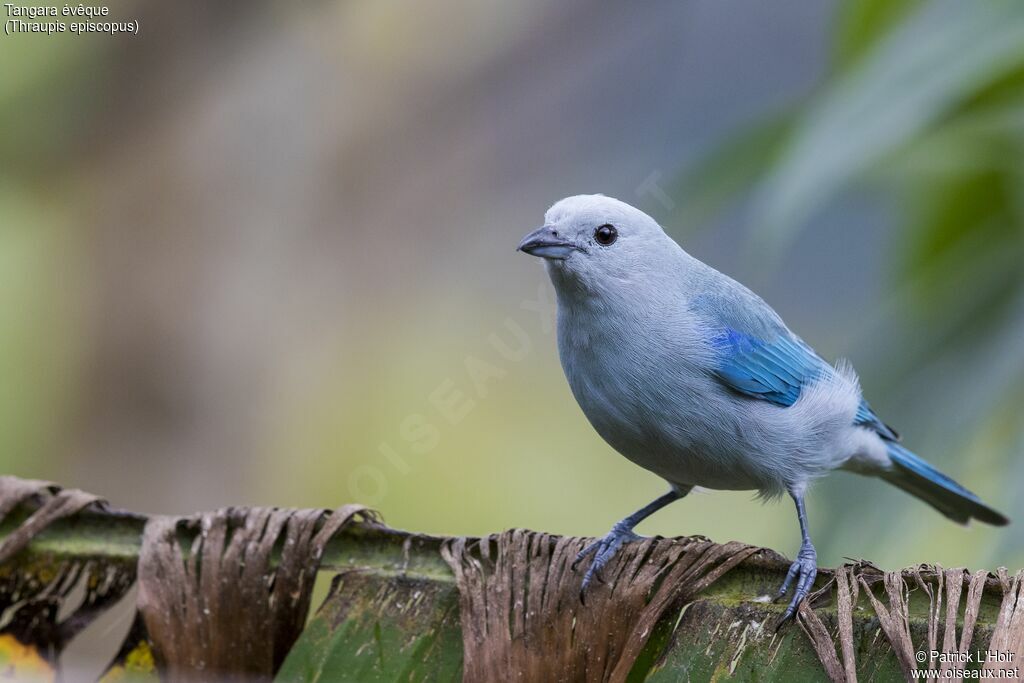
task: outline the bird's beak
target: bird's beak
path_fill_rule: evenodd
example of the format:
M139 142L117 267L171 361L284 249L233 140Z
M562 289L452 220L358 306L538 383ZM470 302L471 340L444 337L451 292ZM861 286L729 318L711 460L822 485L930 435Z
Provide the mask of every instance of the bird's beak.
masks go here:
M552 226L543 226L525 236L519 245L517 250L528 254L547 259L562 260L566 259L575 250L579 248L564 238L559 236L557 230Z

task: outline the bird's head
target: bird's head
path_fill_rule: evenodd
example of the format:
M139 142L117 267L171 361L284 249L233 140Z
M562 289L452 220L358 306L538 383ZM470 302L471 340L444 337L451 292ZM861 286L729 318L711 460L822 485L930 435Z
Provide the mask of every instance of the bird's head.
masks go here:
M601 195L578 195L558 201L546 212L544 225L525 236L517 248L522 252L543 258L556 288L563 292L574 290L591 294L619 290L634 283L648 283L672 270L671 263L682 252L676 244L649 215L619 200Z

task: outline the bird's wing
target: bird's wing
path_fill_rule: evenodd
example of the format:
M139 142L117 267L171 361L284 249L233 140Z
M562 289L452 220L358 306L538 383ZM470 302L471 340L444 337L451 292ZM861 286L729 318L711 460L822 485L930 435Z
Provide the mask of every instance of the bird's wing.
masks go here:
M780 336L770 341L761 340L727 327L711 341L720 352L718 364L713 374L731 389L747 396L771 402L786 407L793 405L797 400L804 386L832 374L835 370L801 340L793 335ZM865 399L861 398L853 423L871 429L887 440L898 440L898 434L878 418Z
M731 328L725 328L712 338L712 343L719 352L718 361L713 374L730 388L748 396L764 400L786 407L793 405L797 400L804 385L825 376L829 369L825 363L796 338L780 336L769 342Z
M803 387L832 374L836 371L801 339L789 331L775 312L757 296L744 288L711 297L701 297L694 301L694 307L712 323L713 330L712 343L719 352L712 374L730 389L746 396L786 407L793 405L799 397ZM862 397L853 424L871 429L887 440L898 441L899 435L879 419Z

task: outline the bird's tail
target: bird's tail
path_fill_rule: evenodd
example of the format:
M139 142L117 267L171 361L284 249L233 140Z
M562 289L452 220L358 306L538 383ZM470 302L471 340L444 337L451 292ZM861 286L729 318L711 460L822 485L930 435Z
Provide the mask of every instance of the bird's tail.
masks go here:
M896 442L887 442L889 456L895 467L882 475L888 482L926 502L947 517L964 525L972 518L992 525L1001 526L1009 523L1008 518L982 502L979 497L956 482Z

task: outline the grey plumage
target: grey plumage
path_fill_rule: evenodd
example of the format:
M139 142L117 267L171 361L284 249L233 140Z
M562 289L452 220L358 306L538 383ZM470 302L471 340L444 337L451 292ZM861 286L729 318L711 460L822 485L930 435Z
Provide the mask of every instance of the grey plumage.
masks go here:
M713 489L756 490L768 498L787 491L796 501L805 540L790 578L800 578L789 614L814 580L809 561L816 559L807 532L802 499L809 482L837 468L880 476L921 497L959 522L971 517L1002 524L1006 519L896 443L898 436L879 419L862 398L857 376L848 364L828 365L788 328L774 310L749 289L684 252L648 215L622 202L598 194L565 198L547 212L544 226L523 239L521 250L543 257L558 300L558 353L574 396L597 432L623 456L666 479L679 498L696 485ZM660 501L658 506L626 519L588 552L596 555L584 584L621 544L633 538L632 525L671 500Z

